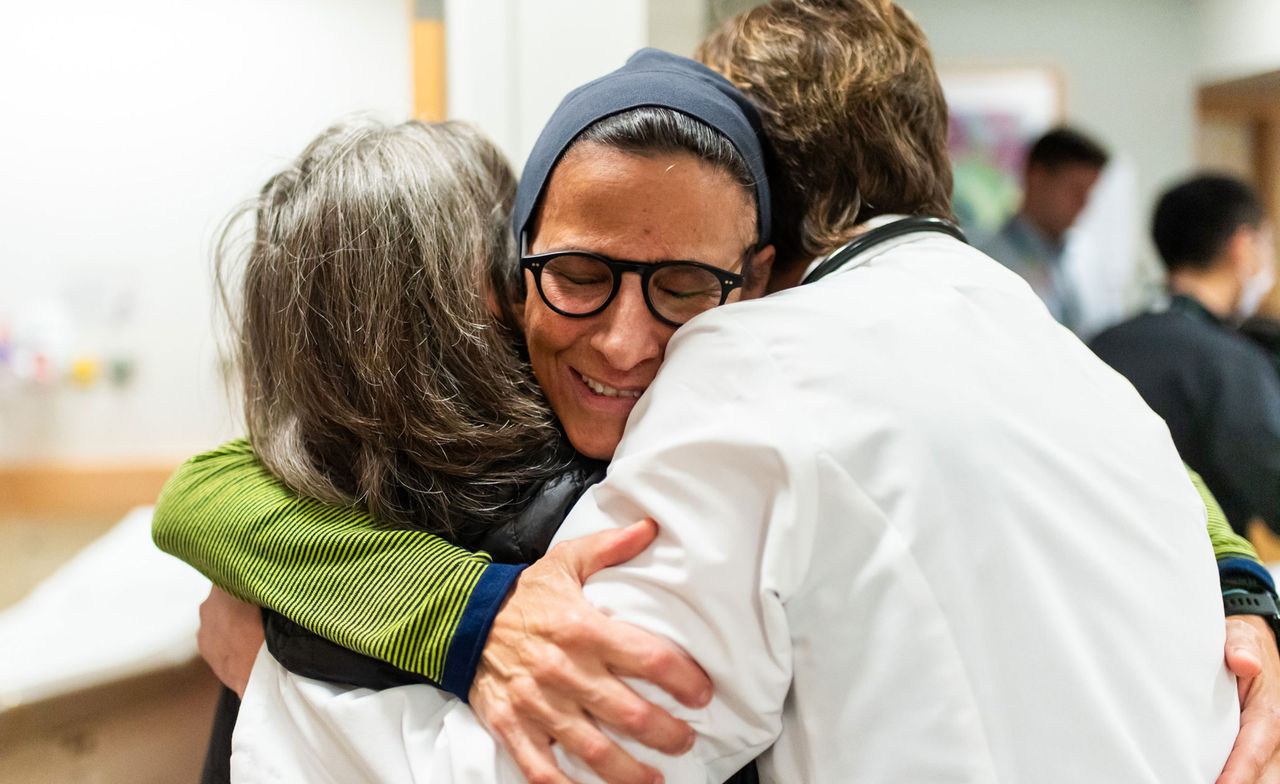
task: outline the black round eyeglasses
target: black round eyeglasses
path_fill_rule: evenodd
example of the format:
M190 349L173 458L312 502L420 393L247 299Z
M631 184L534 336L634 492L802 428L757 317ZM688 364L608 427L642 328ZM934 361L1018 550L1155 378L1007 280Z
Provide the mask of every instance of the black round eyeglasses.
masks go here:
M640 275L644 299L649 310L661 323L678 327L695 316L725 303L730 293L744 284L744 276L696 261L635 262L614 259L595 253L574 250L527 255L521 259L521 267L532 272L538 291L545 304L555 312L568 317L590 317L605 310L620 290L623 273L634 272Z

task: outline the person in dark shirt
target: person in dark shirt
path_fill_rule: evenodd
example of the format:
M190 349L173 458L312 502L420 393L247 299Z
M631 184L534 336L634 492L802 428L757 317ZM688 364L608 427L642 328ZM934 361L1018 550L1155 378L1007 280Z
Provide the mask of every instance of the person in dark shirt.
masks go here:
M1090 345L1097 355L1130 380L1147 403L1164 418L1182 458L1203 477L1235 528L1242 531L1252 519L1261 518L1273 531L1280 531L1280 379L1267 353L1235 330L1235 324L1253 314L1275 279L1271 232L1258 197L1246 184L1225 176L1201 175L1174 186L1160 198L1153 217L1153 238L1168 272L1168 307L1138 316L1098 335Z

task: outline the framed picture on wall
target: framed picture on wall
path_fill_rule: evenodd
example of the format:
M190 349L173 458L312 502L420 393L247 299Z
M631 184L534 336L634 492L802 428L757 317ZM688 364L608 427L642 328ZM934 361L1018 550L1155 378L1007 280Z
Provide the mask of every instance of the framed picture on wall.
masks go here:
M1012 67L954 67L941 69L940 76L949 107L949 130L948 145L955 175L954 206L958 218L971 237L984 237L997 231L1004 220L1016 210L1020 202L1022 167L1029 142L1063 119L1063 79L1059 70L1049 67L1016 66Z

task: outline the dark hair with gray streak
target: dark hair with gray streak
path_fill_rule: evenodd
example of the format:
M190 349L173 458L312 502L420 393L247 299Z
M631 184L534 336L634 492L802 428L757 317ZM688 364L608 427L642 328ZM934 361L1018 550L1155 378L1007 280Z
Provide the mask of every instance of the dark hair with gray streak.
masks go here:
M335 503L357 505L387 522L426 528L463 543L509 517L531 484L559 471L565 455L554 419L514 347L510 333L486 308L491 276L515 260L508 219L515 191L515 178L501 153L476 129L456 122L385 125L362 119L334 126L315 139L289 167L272 177L242 214L256 216L253 242L245 255L238 307L230 307L232 220L219 243L217 278L236 336L247 424L255 451L268 468L297 493Z
M755 182L742 155L726 136L705 123L674 109L650 106L631 109L596 121L581 132L566 150L566 154L581 143L592 143L637 154L688 152L705 162L730 174L755 203Z
M638 155L687 153L730 175L743 189L752 205L756 205L755 181L743 156L725 135L703 122L677 110L664 107L647 106L627 110L598 120L578 134L560 157L563 161L578 145L590 143ZM505 271L505 275L495 275L495 285L506 322L511 323L513 308L522 308L525 294L524 276L516 259ZM743 274L750 275L750 269L744 269Z

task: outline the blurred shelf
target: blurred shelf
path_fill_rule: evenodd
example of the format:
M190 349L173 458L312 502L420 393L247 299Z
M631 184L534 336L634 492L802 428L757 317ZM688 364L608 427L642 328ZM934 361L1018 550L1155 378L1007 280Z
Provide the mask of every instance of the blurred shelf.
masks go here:
M0 712L0 782L38 782L42 784L177 784L198 782L220 684L201 660L186 664L104 684Z
M86 546L110 529L119 519L118 515L83 516L47 516L6 515L0 514L0 553L4 553L3 566L0 570L0 611L12 605Z

